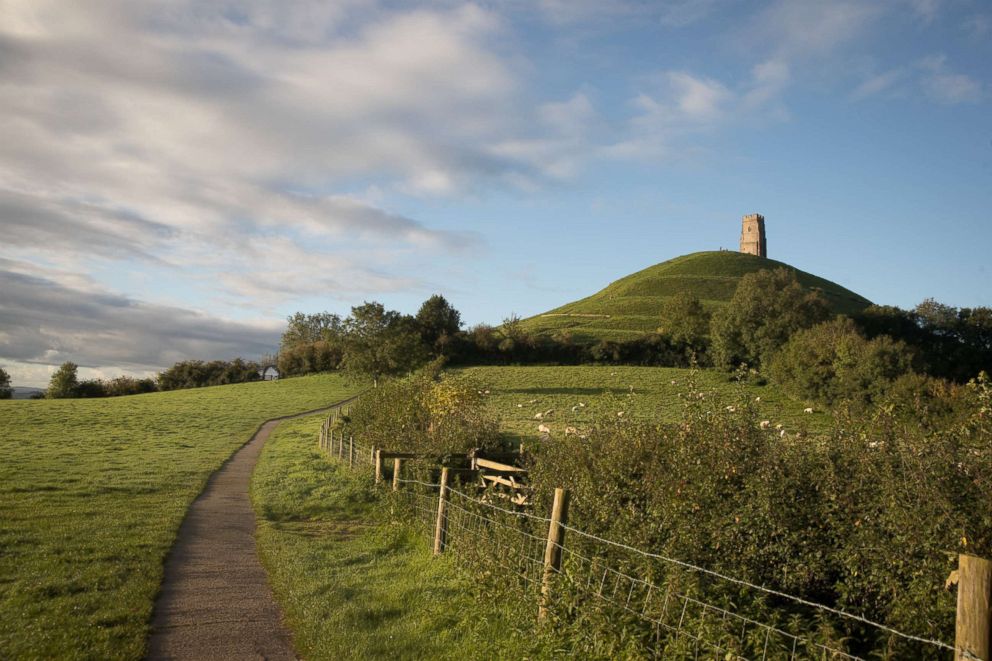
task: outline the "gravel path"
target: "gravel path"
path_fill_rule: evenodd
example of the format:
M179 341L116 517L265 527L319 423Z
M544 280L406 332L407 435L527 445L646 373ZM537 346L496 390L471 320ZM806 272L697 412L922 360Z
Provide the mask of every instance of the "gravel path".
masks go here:
M281 613L268 584L266 573L257 556L255 539L256 517L249 498L249 486L252 472L266 439L281 420L265 422L248 443L239 450L211 477L206 488L190 507L166 563L163 585L155 605L148 648L148 659L197 659L224 660L267 659L296 660L289 631L281 623Z

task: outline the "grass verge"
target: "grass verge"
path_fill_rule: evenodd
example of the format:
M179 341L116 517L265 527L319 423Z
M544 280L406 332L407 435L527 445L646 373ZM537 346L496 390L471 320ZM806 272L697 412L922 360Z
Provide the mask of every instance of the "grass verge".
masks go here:
M0 658L131 659L143 657L152 606L163 576L163 563L187 508L213 472L267 419L314 409L344 398L358 390L337 376L325 375L274 381L95 400L0 401L0 557Z
M297 652L307 659L526 658L533 631L532 607L525 613L476 600L473 582L449 557L433 558L424 534L392 522L376 498L368 472L352 471L320 456L314 444L321 419L315 417L283 422L267 442L252 480L252 498L260 520L257 536L260 553L276 595L292 631Z

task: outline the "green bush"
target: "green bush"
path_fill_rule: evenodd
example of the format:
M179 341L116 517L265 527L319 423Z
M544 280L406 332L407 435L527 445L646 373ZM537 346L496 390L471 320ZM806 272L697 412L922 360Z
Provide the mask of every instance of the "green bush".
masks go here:
M890 387L895 379L911 371L912 355L906 345L883 335L867 340L852 320L845 317L838 318L795 333L773 358L770 365L770 376L789 393L801 399L813 400L829 405L845 400L866 404L879 399Z
M796 332L826 320L830 317L829 305L819 292L804 289L798 281L794 272L784 268L764 270L742 276L734 295L727 305L713 315L710 331L714 364L731 370L744 362L754 368L766 364L777 350Z

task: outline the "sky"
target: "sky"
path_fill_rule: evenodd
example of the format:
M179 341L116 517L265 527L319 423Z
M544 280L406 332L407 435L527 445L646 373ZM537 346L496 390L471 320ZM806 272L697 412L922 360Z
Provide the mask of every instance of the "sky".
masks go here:
M512 0L479 3L273 0L0 0L0 362L18 386L44 386L57 365L71 359L84 378L150 374L182 359L256 358L275 349L287 316L297 311L349 313L350 307L371 299L411 314L434 292L448 297L468 325L531 315L595 292L619 277L685 253L738 247L741 215L758 212L766 217L769 256L837 282L879 303L910 307L929 297L956 306L992 306L992 4L984 0L771 0Z

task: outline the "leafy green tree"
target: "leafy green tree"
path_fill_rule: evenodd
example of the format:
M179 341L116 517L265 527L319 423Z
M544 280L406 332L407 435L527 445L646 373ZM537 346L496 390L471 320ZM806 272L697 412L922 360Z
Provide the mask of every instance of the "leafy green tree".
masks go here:
M47 398L55 399L62 398L71 398L76 396L79 384L77 374L78 366L72 362L64 362L52 376L50 382L46 395Z
M777 350L796 332L826 320L830 317L830 308L820 292L805 290L799 283L794 272L784 268L764 270L744 275L733 297L726 306L714 314L711 323L711 338L714 363L719 367L732 368L744 363L756 367L766 364Z
M417 312L415 318L420 328L421 335L425 343L429 347L437 354L443 353L443 349L459 331L461 327L461 319L460 314L443 296L436 294L425 301Z
M5 399L11 399L13 392L9 374L2 368L0 368L0 400Z
M699 298L686 291L680 291L674 296L666 300L662 306L661 315L662 325L658 328L659 332L666 335L677 344L682 344L697 348L703 348L709 329L711 315L703 306Z
M795 333L770 362L771 378L795 396L822 402L829 405L842 400L858 402L866 404L876 400L885 393L897 378L911 371L912 354L905 344L883 335L869 340L862 335L854 321L844 316Z
M346 334L344 355L342 363L346 370L371 379L375 388L380 380L384 376L405 374L426 361L427 356L416 321L411 317L402 315L395 311L387 311L380 302L365 302L362 306L352 307L352 313L345 323Z
M298 345L336 338L340 337L344 329L344 323L339 315L327 312L309 314L298 312L287 318L287 328L281 339L281 349L291 348Z

